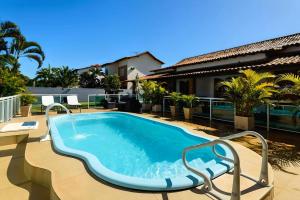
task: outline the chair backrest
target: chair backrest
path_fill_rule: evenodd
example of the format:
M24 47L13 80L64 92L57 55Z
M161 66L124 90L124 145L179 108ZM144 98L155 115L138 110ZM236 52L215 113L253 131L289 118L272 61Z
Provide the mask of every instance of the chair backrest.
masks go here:
M79 104L77 96L73 95L71 96L67 96L67 103L70 105L74 105Z
M42 104L43 106L47 106L54 103L54 97L52 96L42 96Z

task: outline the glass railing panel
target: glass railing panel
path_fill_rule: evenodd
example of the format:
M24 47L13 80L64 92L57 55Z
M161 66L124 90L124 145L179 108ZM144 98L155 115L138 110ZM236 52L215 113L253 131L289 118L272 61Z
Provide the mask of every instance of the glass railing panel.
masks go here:
M253 111L255 120L255 125L262 126L267 126L267 105L262 105L255 107Z
M224 101L219 101L219 100L217 101L213 101L212 104L212 118L220 120L233 121L234 119L234 108L233 103Z
M209 118L210 116L210 101L208 100L198 100L197 104L195 105L193 115L196 116L206 117Z
M280 104L282 105L277 105L270 107L270 128L274 128L283 129L287 130L292 131L300 132L300 107L295 105L288 105Z

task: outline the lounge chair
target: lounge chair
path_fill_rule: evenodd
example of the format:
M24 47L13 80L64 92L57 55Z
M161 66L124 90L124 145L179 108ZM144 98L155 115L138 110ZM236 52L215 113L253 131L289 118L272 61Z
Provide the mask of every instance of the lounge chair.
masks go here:
M52 96L42 96L42 100L41 111L42 113L44 109L48 106L54 103L54 97Z
M79 108L81 113L81 105L78 101L78 100L77 96L73 95L74 96L67 96L67 102L68 106L75 107Z

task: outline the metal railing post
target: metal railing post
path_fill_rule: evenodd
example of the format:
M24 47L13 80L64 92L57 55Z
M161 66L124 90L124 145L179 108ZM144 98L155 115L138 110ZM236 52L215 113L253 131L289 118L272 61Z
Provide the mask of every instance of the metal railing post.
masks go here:
M163 111L162 116L165 116L165 96L163 99L163 110L162 108Z
M270 124L270 106L271 105L267 104L267 132L269 132Z
M210 113L209 118L211 122L212 119L212 99L210 97L209 101L210 105Z

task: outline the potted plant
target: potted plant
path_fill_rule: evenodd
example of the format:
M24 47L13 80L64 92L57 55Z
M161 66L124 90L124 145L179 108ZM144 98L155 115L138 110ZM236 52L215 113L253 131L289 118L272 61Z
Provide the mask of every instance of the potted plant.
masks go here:
M32 103L34 103L36 101L36 97L33 96L29 94L22 94L20 98L21 104L21 116L23 117L27 117L31 115L31 111Z
M171 116L174 117L176 117L178 112L177 111L179 103L181 100L181 94L178 92L172 92L170 95L171 100L172 104L170 107L171 112Z
M141 87L140 94L143 100L142 106L142 110L145 111L150 111L152 106L151 101L155 87L155 82L153 81L149 81L145 80L141 82Z
M161 112L162 108L161 110L161 105L163 97L166 93L166 89L159 83L155 82L155 84L154 91L153 91L151 99L153 107L152 105L152 111L155 112Z
M184 106L183 108L185 120L190 120L192 118L193 110L193 103L195 102L196 98L194 95L182 95L182 98L181 96L183 103L184 101Z
M235 111L234 124L236 129L248 130L252 130L254 127L254 123L253 108L263 103L268 103L269 98L276 92L276 85L273 80L275 76L272 74L267 72L265 73L258 73L250 69L246 70L240 71L241 76L232 79L227 81L220 82L219 87L224 87L224 96L235 105Z

